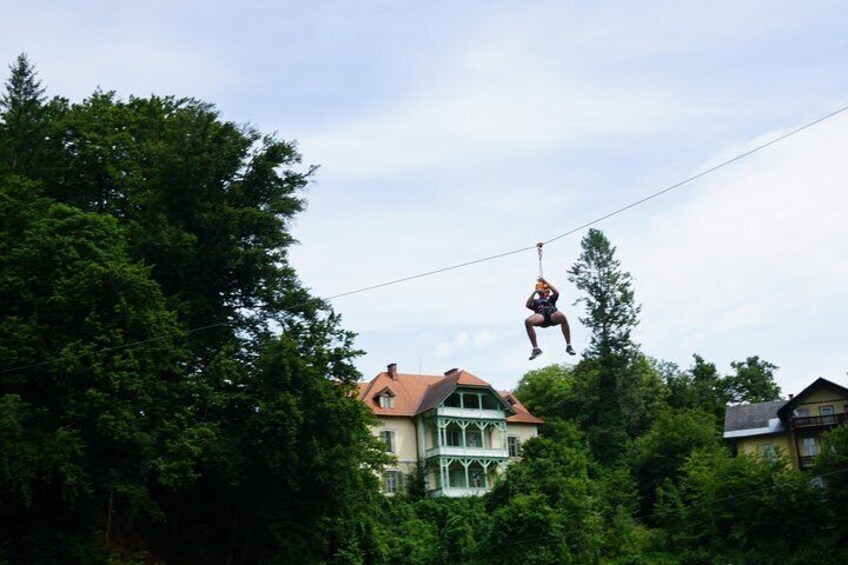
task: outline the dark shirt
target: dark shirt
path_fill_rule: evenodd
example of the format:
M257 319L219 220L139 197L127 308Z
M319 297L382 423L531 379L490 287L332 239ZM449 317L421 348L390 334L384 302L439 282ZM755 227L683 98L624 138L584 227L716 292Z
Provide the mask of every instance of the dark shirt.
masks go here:
M557 311L556 304L559 295L551 295L544 299L537 298L533 300L533 309L536 313L543 314L547 313L549 314Z

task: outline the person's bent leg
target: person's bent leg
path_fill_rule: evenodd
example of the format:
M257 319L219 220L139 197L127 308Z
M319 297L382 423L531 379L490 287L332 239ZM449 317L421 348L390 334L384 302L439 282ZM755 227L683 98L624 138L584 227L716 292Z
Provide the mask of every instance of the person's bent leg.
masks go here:
M544 322L544 317L538 314L534 314L525 320L525 327L533 348L530 355L529 359L532 360L542 354L542 350L538 346L536 337L535 326L540 325Z
M534 349L538 348L536 334L534 326L539 325L541 316L536 313L525 320L525 325L526 331L532 346Z
M560 325L563 335L567 345L566 351L570 354L575 355L574 351L571 345L571 341L570 328L567 318L563 313L558 311L552 316L552 320L556 323Z

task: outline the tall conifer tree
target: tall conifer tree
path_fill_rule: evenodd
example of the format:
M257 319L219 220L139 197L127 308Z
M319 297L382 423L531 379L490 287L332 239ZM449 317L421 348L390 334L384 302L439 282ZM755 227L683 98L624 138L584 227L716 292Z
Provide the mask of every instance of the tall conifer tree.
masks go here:
M631 338L631 333L637 324L640 306L636 304L629 273L621 269L620 261L615 257L615 250L602 231L592 228L581 242L582 253L569 271L569 279L577 288L586 294L577 301L585 305L586 315L579 320L591 331L590 345L585 354L584 368L597 375L598 405L589 431L596 457L603 462L614 462L620 458L625 449L627 441L627 423L619 399L631 397L620 389L627 386L625 374L639 349Z
M3 160L11 173L26 174L30 173L34 158L39 149L39 144L45 136L46 126L45 119L46 111L44 89L39 81L34 67L30 62L26 55L22 53L18 56L14 65L10 66L11 74L6 83L6 90L0 97L0 129L2 136L1 148Z

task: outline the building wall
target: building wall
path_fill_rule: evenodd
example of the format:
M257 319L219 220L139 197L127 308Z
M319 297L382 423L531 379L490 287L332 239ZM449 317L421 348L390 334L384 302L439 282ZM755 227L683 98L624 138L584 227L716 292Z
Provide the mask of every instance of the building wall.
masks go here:
M835 414L847 412L846 407L848 404L848 397L839 394L826 388L822 388L812 392L804 399L804 403L796 406L796 410L805 408L809 410L809 416L816 416L820 415L819 408L823 405L832 405L834 409Z
M418 447L416 441L416 434L417 432L414 419L409 417L379 417L380 424L373 427L374 435L378 437L382 431L394 431L396 447L393 454L397 459L397 464L391 467L400 471L405 474L415 473L418 459Z
M784 434L764 435L744 438L740 438L736 444L738 454L752 454L760 452L762 446L770 444L777 450L792 460L794 467L796 460L793 442L789 433Z
M417 464L420 458L423 463L424 447L421 443L423 428L423 420L419 417L388 417L378 416L379 424L371 427L373 434L378 438L381 431L393 431L395 439L395 450L393 454L397 459L397 463L388 467L388 469L400 471L406 480L417 480L418 469ZM507 423L506 436L513 436L518 437L521 444L538 435L538 426L534 424ZM430 465L425 471L427 477L426 482L428 490L438 487L438 467ZM498 471L497 466L490 466L488 473L490 486L494 484ZM500 432L496 432L494 438L499 437Z
M538 435L538 426L534 424L507 423L507 431L506 433L507 437L512 436L518 437L521 445L526 441Z

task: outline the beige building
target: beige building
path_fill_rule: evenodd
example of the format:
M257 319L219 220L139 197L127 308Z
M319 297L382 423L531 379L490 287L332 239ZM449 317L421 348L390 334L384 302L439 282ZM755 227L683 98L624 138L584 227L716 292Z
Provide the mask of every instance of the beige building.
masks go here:
M724 437L738 453L758 452L768 456L773 456L780 452L787 455L796 467L803 469L811 467L816 456L822 449L822 433L836 426L848 423L848 389L825 379L819 378L799 393L786 400L733 406L728 406L725 417Z
M359 398L371 408L380 423L373 431L386 444L386 449L396 457L396 464L385 472L382 489L389 494L398 492L404 481L421 480L428 496L465 496L483 493L490 489L496 477L510 461L518 457L521 444L536 435L542 420L534 416L510 393L496 391L485 381L463 370L452 369L443 375L424 375L399 373L395 364L391 364L369 382L360 383Z

